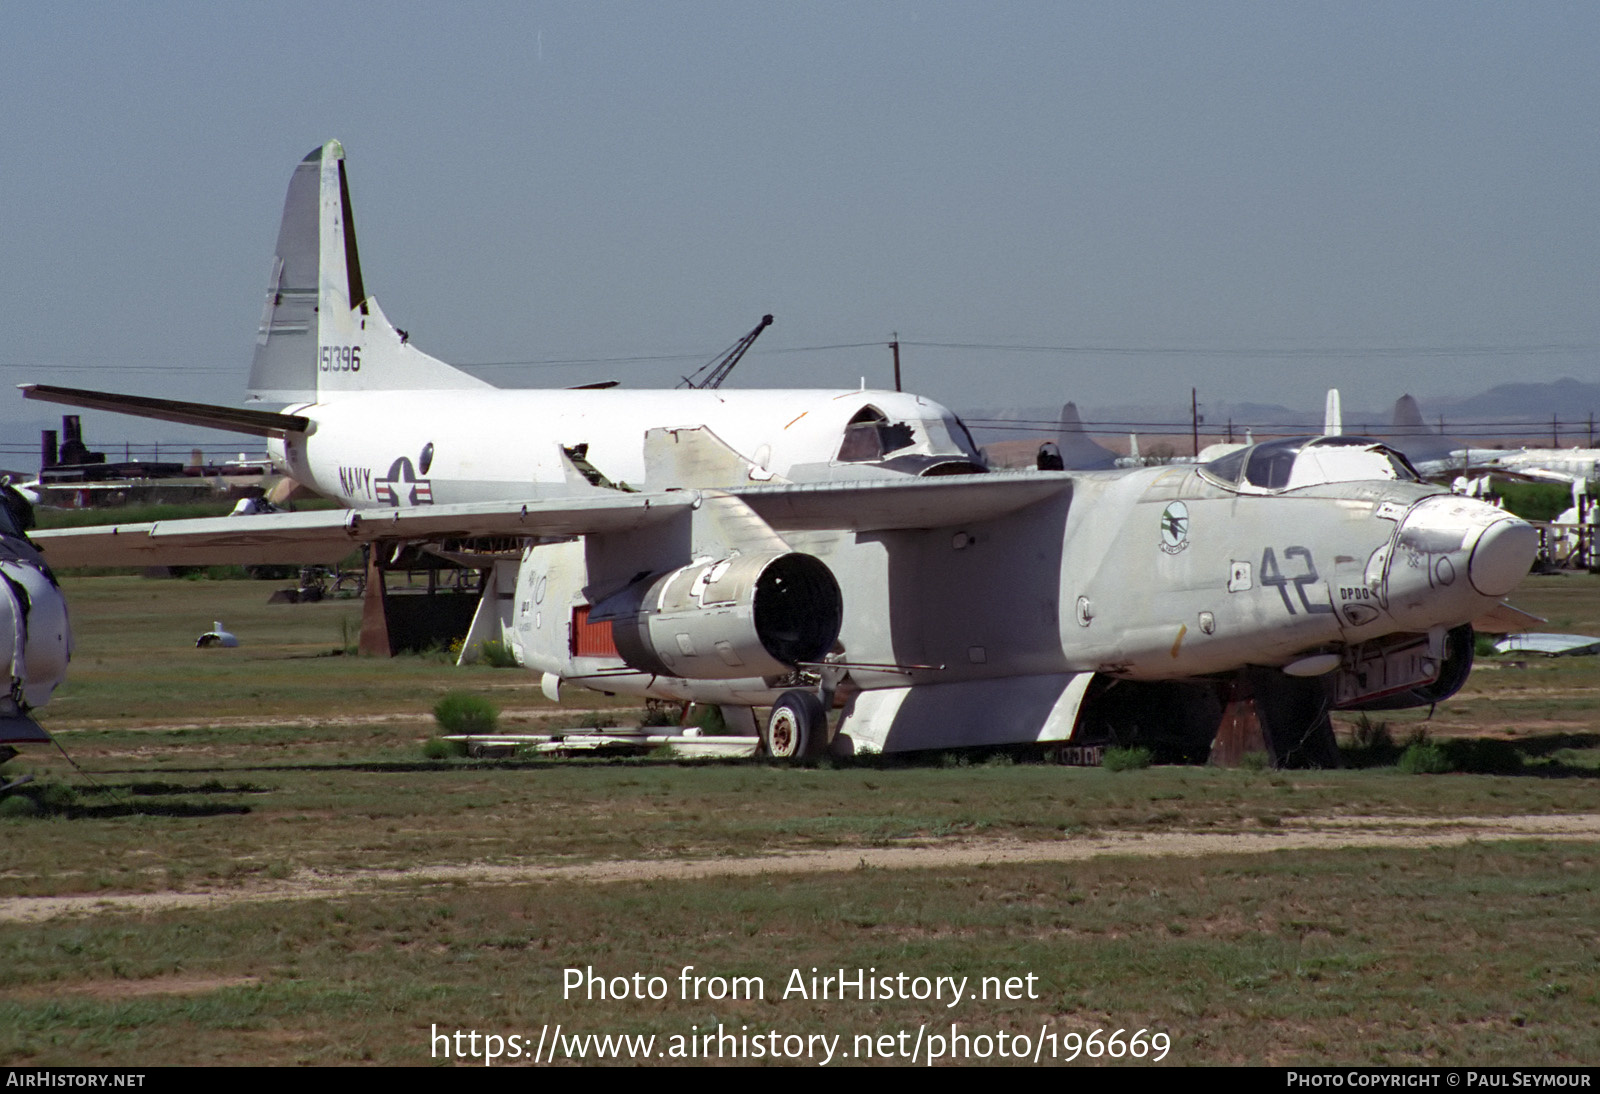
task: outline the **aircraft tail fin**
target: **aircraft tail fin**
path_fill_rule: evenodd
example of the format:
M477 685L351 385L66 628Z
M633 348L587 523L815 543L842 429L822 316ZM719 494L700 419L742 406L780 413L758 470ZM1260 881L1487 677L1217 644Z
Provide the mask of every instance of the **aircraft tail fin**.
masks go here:
M1423 419L1419 406L1414 397L1408 393L1402 395L1396 402L1393 410L1392 429L1396 435L1403 434L1412 435L1430 433Z
M1063 406L1059 416L1058 433L1058 449L1065 467L1082 470L1108 469L1115 466L1117 457L1115 453L1101 445L1088 435L1075 402L1069 401Z
M1337 388L1330 388L1326 395L1323 434L1329 436L1337 436L1342 435L1342 411L1340 394Z
M349 391L487 388L493 386L409 346L407 335L393 327L366 291L359 260L343 151L339 141L330 141L309 153L291 175L249 381L250 402L313 403L334 392Z

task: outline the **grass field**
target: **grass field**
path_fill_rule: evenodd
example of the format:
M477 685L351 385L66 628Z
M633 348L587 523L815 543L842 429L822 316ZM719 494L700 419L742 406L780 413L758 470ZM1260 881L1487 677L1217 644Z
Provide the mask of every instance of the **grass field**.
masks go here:
M267 605L271 583L98 577L68 581L79 645L70 680L42 718L75 760L39 750L8 764L54 787L53 816L0 817L8 854L0 879L0 1064L436 1063L434 1031L540 1038L541 1032L656 1035L665 1062L705 1031L807 1037L802 1057L852 1063L951 1031L974 1035L1022 1035L1065 1060L1072 1035L1167 1034L1166 1063L1589 1064L1600 1058L1600 836L1595 659L1486 660L1461 694L1434 712L1398 712L1390 733L1501 738L1524 756L1523 774L1414 776L1389 768L1316 772L1158 768L1122 772L959 760L783 768L757 762L690 764L661 760L425 761L433 703L449 689L490 694L513 725L574 724L520 671L454 667L442 654L377 661L348 656L358 604ZM807 982L813 971L886 976L1036 978L1018 998L931 1000L783 997L796 969ZM1600 579L1532 577L1511 600L1563 631L1600 633ZM563 998L565 969L661 977L662 1000ZM761 999L683 998L683 969L764 986ZM242 637L238 650L193 649L215 618Z

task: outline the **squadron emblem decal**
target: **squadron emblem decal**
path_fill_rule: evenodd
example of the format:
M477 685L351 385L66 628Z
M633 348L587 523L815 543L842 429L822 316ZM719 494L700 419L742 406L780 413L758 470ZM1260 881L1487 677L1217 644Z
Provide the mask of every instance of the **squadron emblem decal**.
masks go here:
M1186 506L1180 501L1174 501L1164 509L1161 519L1162 550L1168 554L1177 554L1188 547L1189 515Z
M431 483L428 479L420 477L408 457L400 457L391 466L386 477L373 479L375 498L380 504L398 507L429 505L433 503Z

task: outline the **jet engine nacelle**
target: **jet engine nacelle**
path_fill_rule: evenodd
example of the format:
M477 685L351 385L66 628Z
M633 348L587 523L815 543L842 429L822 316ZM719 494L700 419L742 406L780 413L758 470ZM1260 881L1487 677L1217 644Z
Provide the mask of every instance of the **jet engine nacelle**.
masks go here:
M816 557L800 553L760 552L698 562L673 571L647 576L593 608L590 622L611 621L617 652L630 667L652 674L695 679L736 679L789 674L797 664L819 660L832 649L843 623L843 601L838 582L827 566Z

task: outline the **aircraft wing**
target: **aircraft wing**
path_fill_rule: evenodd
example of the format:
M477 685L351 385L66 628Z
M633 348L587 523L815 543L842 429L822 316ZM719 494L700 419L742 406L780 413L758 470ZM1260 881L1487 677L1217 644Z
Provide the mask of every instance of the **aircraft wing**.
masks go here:
M38 531L30 535L52 567L325 563L337 561L365 543L381 539L418 541L487 536L562 536L640 530L686 509L693 503L690 495L607 493L599 497L563 498L556 502L498 503L427 506L386 510L335 510L222 517Z
M1062 473L1019 473L922 479L750 487L734 491L676 490L645 493L603 492L556 499L421 506L396 509L342 510L235 516L38 531L31 536L52 567L332 563L365 543L381 540L432 541L478 537L561 537L641 531L698 507L707 496L735 496L775 531L827 529L874 531L931 527L988 519L1035 503L1070 488L1072 476Z
M993 519L1071 489L1073 475L1063 472L993 472L988 474L843 482L754 486L728 491L746 504L776 531L825 530L882 531L937 527Z

